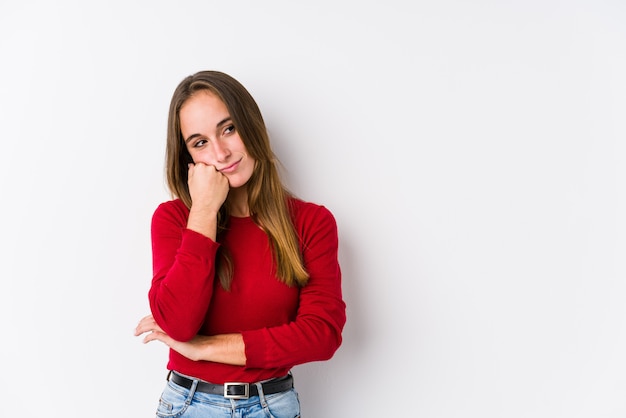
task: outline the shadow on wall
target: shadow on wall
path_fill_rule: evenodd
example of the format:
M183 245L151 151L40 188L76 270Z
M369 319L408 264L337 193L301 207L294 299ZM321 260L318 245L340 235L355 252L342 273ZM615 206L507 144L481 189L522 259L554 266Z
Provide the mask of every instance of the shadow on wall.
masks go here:
M355 382L362 382L367 372L362 360L367 347L369 338L366 331L367 321L364 306L364 297L359 286L364 273L363 257L358 255L356 246L349 236L344 236L340 234L340 240L339 259L342 271L342 278L343 296L347 306L347 320L343 333L343 343L333 357L327 361L310 363L295 367L293 372L303 411L303 415L311 417L328 417L337 416L337 406L343 403L347 394L346 388L353 386Z

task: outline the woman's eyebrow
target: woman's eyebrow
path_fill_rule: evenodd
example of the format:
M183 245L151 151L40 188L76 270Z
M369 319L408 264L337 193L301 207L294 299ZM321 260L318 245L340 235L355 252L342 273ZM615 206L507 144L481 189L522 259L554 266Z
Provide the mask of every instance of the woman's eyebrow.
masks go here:
M216 125L217 129L218 128L231 121L233 119L229 116L228 116L225 118Z
M202 135L198 133L196 133L191 135L185 140L185 144L189 143L192 140L197 137L201 137Z
M229 116L217 123L216 128L219 128L225 124L232 121L232 118ZM197 137L201 137L202 136L200 133L197 133L190 135L185 141L186 144L190 142L192 140Z

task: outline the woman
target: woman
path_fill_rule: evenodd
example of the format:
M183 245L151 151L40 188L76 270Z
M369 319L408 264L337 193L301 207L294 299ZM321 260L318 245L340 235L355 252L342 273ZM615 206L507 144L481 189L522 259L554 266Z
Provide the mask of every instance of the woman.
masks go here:
M146 334L144 342L158 340L170 346L168 382L162 394L157 412L158 417L187 417L228 416L292 418L300 416L300 407L290 370L297 364L330 359L339 347L346 318L341 289L341 275L337 257L338 244L337 227L333 216L325 207L298 199L287 191L280 180L264 121L256 103L247 90L229 75L215 71L202 71L183 79L174 92L169 111L166 156L167 180L173 199L158 205L152 219L153 280L149 293L151 314L141 319L134 335Z

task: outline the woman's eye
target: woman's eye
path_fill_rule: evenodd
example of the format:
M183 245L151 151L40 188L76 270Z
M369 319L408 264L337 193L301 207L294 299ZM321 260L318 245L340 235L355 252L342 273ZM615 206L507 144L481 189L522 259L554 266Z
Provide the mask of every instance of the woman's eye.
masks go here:
M200 140L194 143L194 148L198 148L206 144L207 142L207 141L203 139L201 140Z
M230 125L226 127L224 131L224 134L229 134L235 131L235 129L234 125Z

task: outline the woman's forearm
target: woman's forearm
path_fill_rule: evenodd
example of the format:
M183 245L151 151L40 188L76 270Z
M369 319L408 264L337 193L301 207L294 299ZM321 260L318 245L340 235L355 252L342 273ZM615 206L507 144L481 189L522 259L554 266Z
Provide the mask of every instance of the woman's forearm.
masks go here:
M187 344L196 345L191 354L196 356L196 358L190 357L193 360L202 360L234 365L244 366L246 364L245 345L241 334L223 334L212 336L198 336Z
M161 341L175 351L188 358L195 361L209 361L233 365L243 366L246 364L245 345L241 334L226 334L211 336L197 335L190 340L185 342L174 340L159 327L152 315L148 315L141 319L135 330L135 335L140 335L145 334L143 342L146 343L156 340Z

